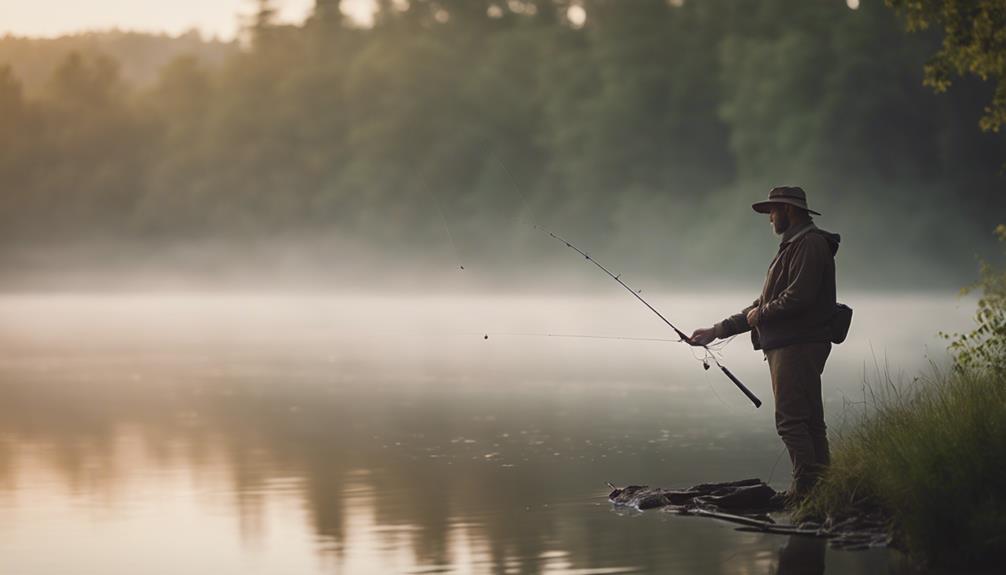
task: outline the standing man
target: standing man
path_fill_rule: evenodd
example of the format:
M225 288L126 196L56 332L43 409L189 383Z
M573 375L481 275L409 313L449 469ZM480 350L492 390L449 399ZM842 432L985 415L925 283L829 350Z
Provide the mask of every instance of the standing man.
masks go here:
M776 428L789 453L793 468L793 482L788 494L791 500L803 497L814 485L830 461L830 456L823 411L821 376L831 348L831 321L836 309L836 278L834 258L841 236L817 228L810 214L821 215L808 208L805 191L799 187L776 187L770 191L768 199L752 205L756 212L768 214L774 231L781 239L779 250L769 267L760 297L739 313L729 317L709 328L695 330L691 337L694 345L705 345L716 339L751 331L754 348L763 350L769 365L775 402Z

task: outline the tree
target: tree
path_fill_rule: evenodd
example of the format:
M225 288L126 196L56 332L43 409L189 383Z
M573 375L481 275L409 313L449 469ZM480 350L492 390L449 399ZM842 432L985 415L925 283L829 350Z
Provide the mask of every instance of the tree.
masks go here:
M341 9L341 0L315 0L312 17L323 22L331 22L337 24L341 23L343 16Z
M37 172L38 214L45 214L65 232L83 228L108 233L129 227L141 185L145 180L153 148L149 122L131 105L131 93L120 77L118 63L105 56L87 58L72 52L56 70L48 84L41 128L45 154L58 159Z
M268 41L268 38L271 34L271 30L275 27L278 10L275 8L273 0L250 0L255 6L255 11L250 17L250 22L245 31L251 44L255 48L260 48L263 43Z
M0 170L3 185L0 189L0 214L7 216L19 213L23 199L20 188L24 185L27 176L29 181L33 164L31 160L42 151L37 141L37 131L29 124L30 120L29 107L23 96L22 84L8 65L0 65ZM0 220L1 233L9 233L11 226Z
M10 66L4 64L0 69L0 138L5 136L23 112L24 104L23 92L21 83L15 76Z
M985 81L991 80L995 85L992 101L986 106L980 125L983 130L997 132L1006 122L1006 0L885 0L887 4L905 16L908 31L923 31L933 26L942 27L944 35L941 48L925 67L925 84L942 93L951 86L951 75L974 75Z
M49 82L47 94L53 101L73 111L89 109L106 109L114 106L120 100L124 87L120 80L118 63L107 56L100 56L87 60L79 52L71 52L54 72Z

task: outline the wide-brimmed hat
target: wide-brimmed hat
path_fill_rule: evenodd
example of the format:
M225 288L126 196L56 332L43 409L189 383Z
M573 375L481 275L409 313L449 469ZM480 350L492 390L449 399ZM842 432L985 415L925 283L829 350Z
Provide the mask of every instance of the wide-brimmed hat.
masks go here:
M786 204L795 206L815 215L822 215L814 210L809 209L806 199L806 194L802 188L794 186L780 186L772 189L769 193L768 199L763 201L756 202L751 206L756 212L763 213L769 213L773 204Z

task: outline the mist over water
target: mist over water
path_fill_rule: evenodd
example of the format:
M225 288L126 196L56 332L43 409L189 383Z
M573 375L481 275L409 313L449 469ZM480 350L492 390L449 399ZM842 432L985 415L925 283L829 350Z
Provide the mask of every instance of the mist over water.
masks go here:
M774 536L736 532L728 525L655 513L614 511L606 501L605 481L670 486L758 476L784 488L790 471L774 433L767 367L742 336L726 347L722 359L766 404L758 411L716 370L704 371L689 347L676 343L559 336L673 337L651 313L623 293L571 297L217 293L193 295L8 295L0 301L0 565L9 573L176 573L212 569L218 573L358 573L441 572L464 573L777 572L783 553L808 553L804 566L824 559L829 574L901 567L892 552L842 553ZM863 409L864 379L886 365L909 386L931 360L941 363L943 344L935 333L967 327L973 305L951 297L842 294L857 313L849 340L834 349L825 374L825 406L833 437ZM647 298L687 331L737 310L751 298L742 295L652 293ZM44 551L53 539L63 542L59 554Z

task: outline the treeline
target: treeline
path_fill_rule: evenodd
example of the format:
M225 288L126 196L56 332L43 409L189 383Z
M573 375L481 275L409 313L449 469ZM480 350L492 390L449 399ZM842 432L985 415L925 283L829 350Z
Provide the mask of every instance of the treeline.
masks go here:
M29 94L11 67L0 68L0 237L8 248L78 245L103 241L157 245L182 239L239 241L281 235L336 235L404 258L432 251L450 253L443 222L448 222L462 255L526 248L529 241L517 232L522 219L547 223L622 258L625 266L658 271L681 265L693 274L763 272L766 223L754 220L745 205L779 183L801 183L833 229L847 234L844 256L860 262L864 277L956 285L974 270L972 254L994 243L990 232L1006 207L1003 137L976 127L990 89L962 80L948 94L936 95L921 85L923 65L939 43L936 37L905 35L894 14L878 0L865 0L853 11L841 0L683 0L421 0L380 2L373 27L362 28L344 19L337 0L318 0L314 15L301 26L277 25L265 0L247 34L247 46L216 65L194 55L181 56L159 69L156 81L145 87L125 80L119 63L105 55L70 53L59 63L39 94ZM933 269L947 272L945 282L928 275Z
M47 84L57 68L71 52L77 52L87 59L104 55L116 59L121 77L135 88L146 88L155 82L162 67L182 55L191 55L211 65L219 64L238 50L238 43L203 39L197 31L193 30L178 36L158 35L136 32L112 30L100 32L89 32L53 38L37 38L8 35L0 37L0 63L10 66L19 80L26 95L32 98L44 95Z

